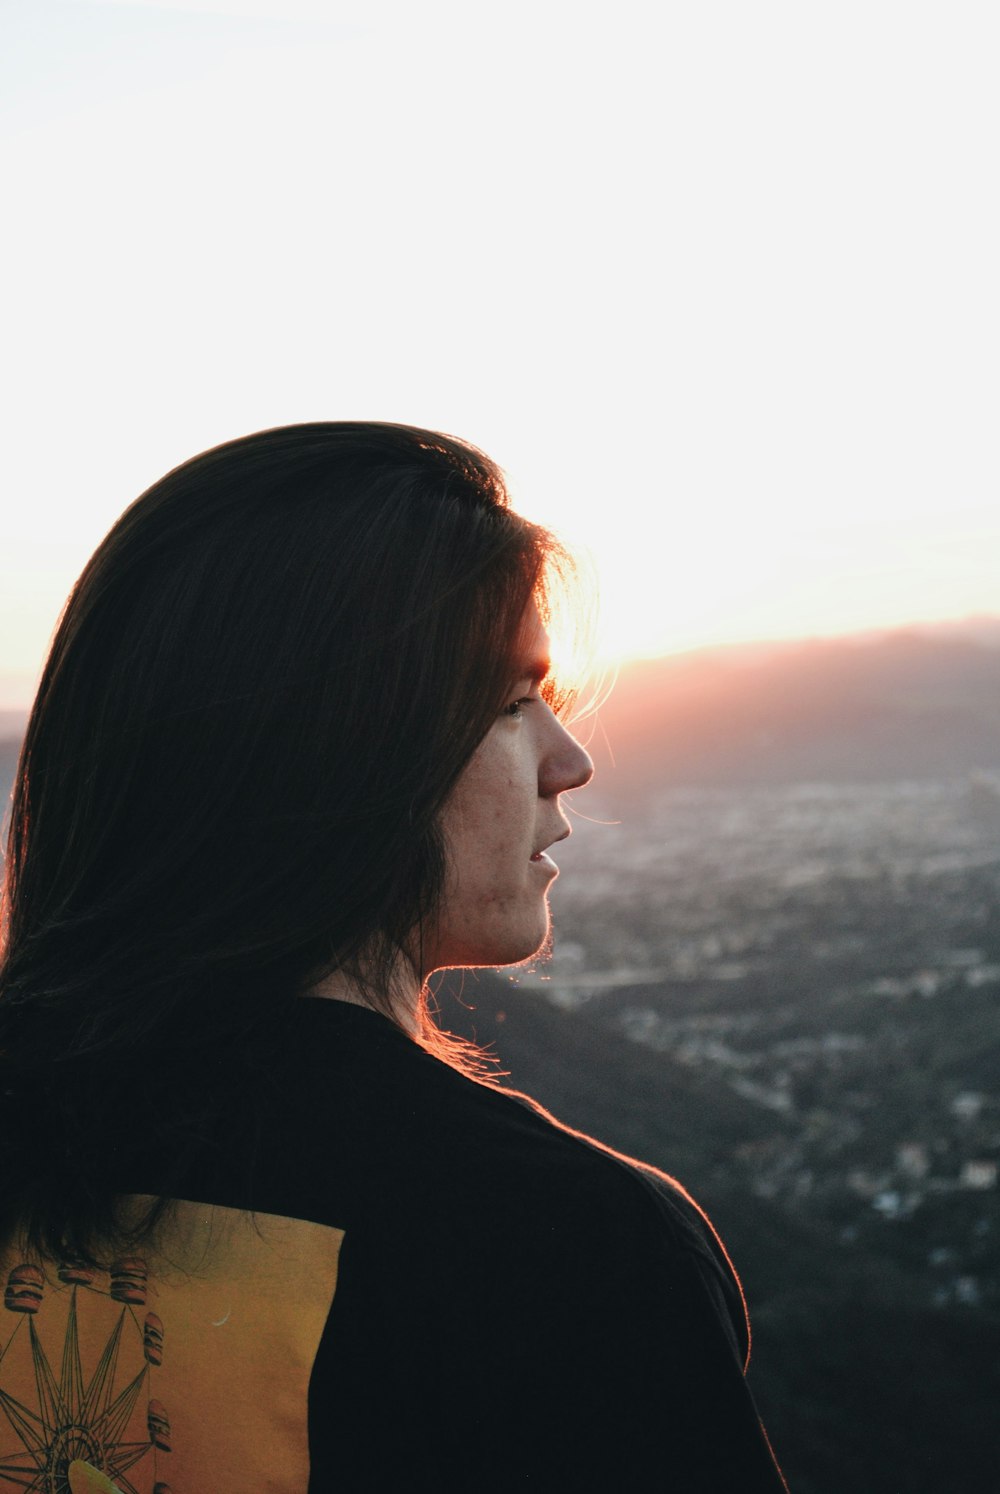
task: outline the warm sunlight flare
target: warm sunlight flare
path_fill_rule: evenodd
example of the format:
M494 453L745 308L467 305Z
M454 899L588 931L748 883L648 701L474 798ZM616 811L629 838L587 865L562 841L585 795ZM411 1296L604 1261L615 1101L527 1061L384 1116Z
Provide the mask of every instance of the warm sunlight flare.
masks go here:
M640 516L633 527L607 533L594 561L601 589L596 653L609 660L656 656L716 644L838 635L937 621L995 615L1000 608L994 561L1000 547L1000 519L989 512L941 515L893 512L891 504L867 521L858 512L814 518L811 529L772 502L749 500L747 505L770 518L750 524L732 508L718 507L709 521L686 522L667 513L658 523L646 526ZM978 531L981 548L971 537Z
M39 0L20 4L2 56L9 282L19 286L4 328L11 378L0 482L12 501L0 557L0 707L29 701L61 603L100 536L142 488L197 450L255 429L311 418L385 418L453 432L478 444L508 469L516 506L593 552L602 594L601 651L617 658L757 637L809 635L998 611L994 558L1000 548L995 349L1000 341L1000 227L991 150L1000 128L994 8L911 7L889 0L831 7L623 5L613 15L551 7L374 4L352 12L306 0Z

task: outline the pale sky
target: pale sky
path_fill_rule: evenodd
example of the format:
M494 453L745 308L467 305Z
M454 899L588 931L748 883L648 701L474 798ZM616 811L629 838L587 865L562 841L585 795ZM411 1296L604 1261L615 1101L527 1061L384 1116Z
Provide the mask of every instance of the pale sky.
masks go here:
M205 446L265 426L312 418L386 418L437 427L476 441L509 471L517 506L592 551L601 577L605 648L646 654L717 641L846 631L920 619L1000 612L1000 193L1000 9L964 0L673 0L614 3L298 3L288 0L0 0L0 106L4 211L0 583L0 706L28 703L64 595L108 526L148 482Z

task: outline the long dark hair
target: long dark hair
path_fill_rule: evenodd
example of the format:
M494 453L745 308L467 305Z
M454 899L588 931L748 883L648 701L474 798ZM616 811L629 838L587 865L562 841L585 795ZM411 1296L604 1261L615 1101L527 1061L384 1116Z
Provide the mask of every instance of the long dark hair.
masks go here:
M0 1234L19 1228L42 1255L86 1257L117 1229L111 1183L156 1125L158 1087L173 1085L178 1067L199 1076L180 1132L168 1138L178 1178L193 1147L203 1145L226 1098L224 1054L260 1024L277 1025L295 998L336 968L358 981L370 1003L395 1019L391 975L401 947L434 914L445 876L438 817L450 790L504 701L523 617L532 597L545 606L552 574L565 570L565 556L548 533L511 512L501 473L480 451L454 438L401 425L319 422L266 431L211 449L167 474L127 509L92 556L64 610L31 712L14 788L3 894L0 1002ZM142 1142L123 1123L130 1082L147 1121Z

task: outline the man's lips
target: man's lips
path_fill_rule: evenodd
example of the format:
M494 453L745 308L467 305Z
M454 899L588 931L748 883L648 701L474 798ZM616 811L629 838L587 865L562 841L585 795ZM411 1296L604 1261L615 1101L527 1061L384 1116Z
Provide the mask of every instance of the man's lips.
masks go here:
M571 833L570 827L566 827L562 832L543 843L543 845L531 855L530 860L537 862L543 858L547 861L551 859L545 855L546 850L551 846L567 838Z

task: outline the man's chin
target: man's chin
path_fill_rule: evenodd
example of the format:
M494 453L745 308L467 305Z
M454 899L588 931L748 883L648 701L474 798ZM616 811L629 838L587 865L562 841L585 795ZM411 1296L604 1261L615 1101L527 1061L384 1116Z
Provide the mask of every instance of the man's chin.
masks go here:
M517 944L512 943L504 950L499 958L479 961L481 965L501 969L522 967L550 957L552 949L551 929L547 919L545 927Z
M479 968L503 970L530 966L540 959L547 959L551 952L551 939L547 931L538 939L484 946L477 950L456 951L453 957L435 964L434 969L458 969Z

